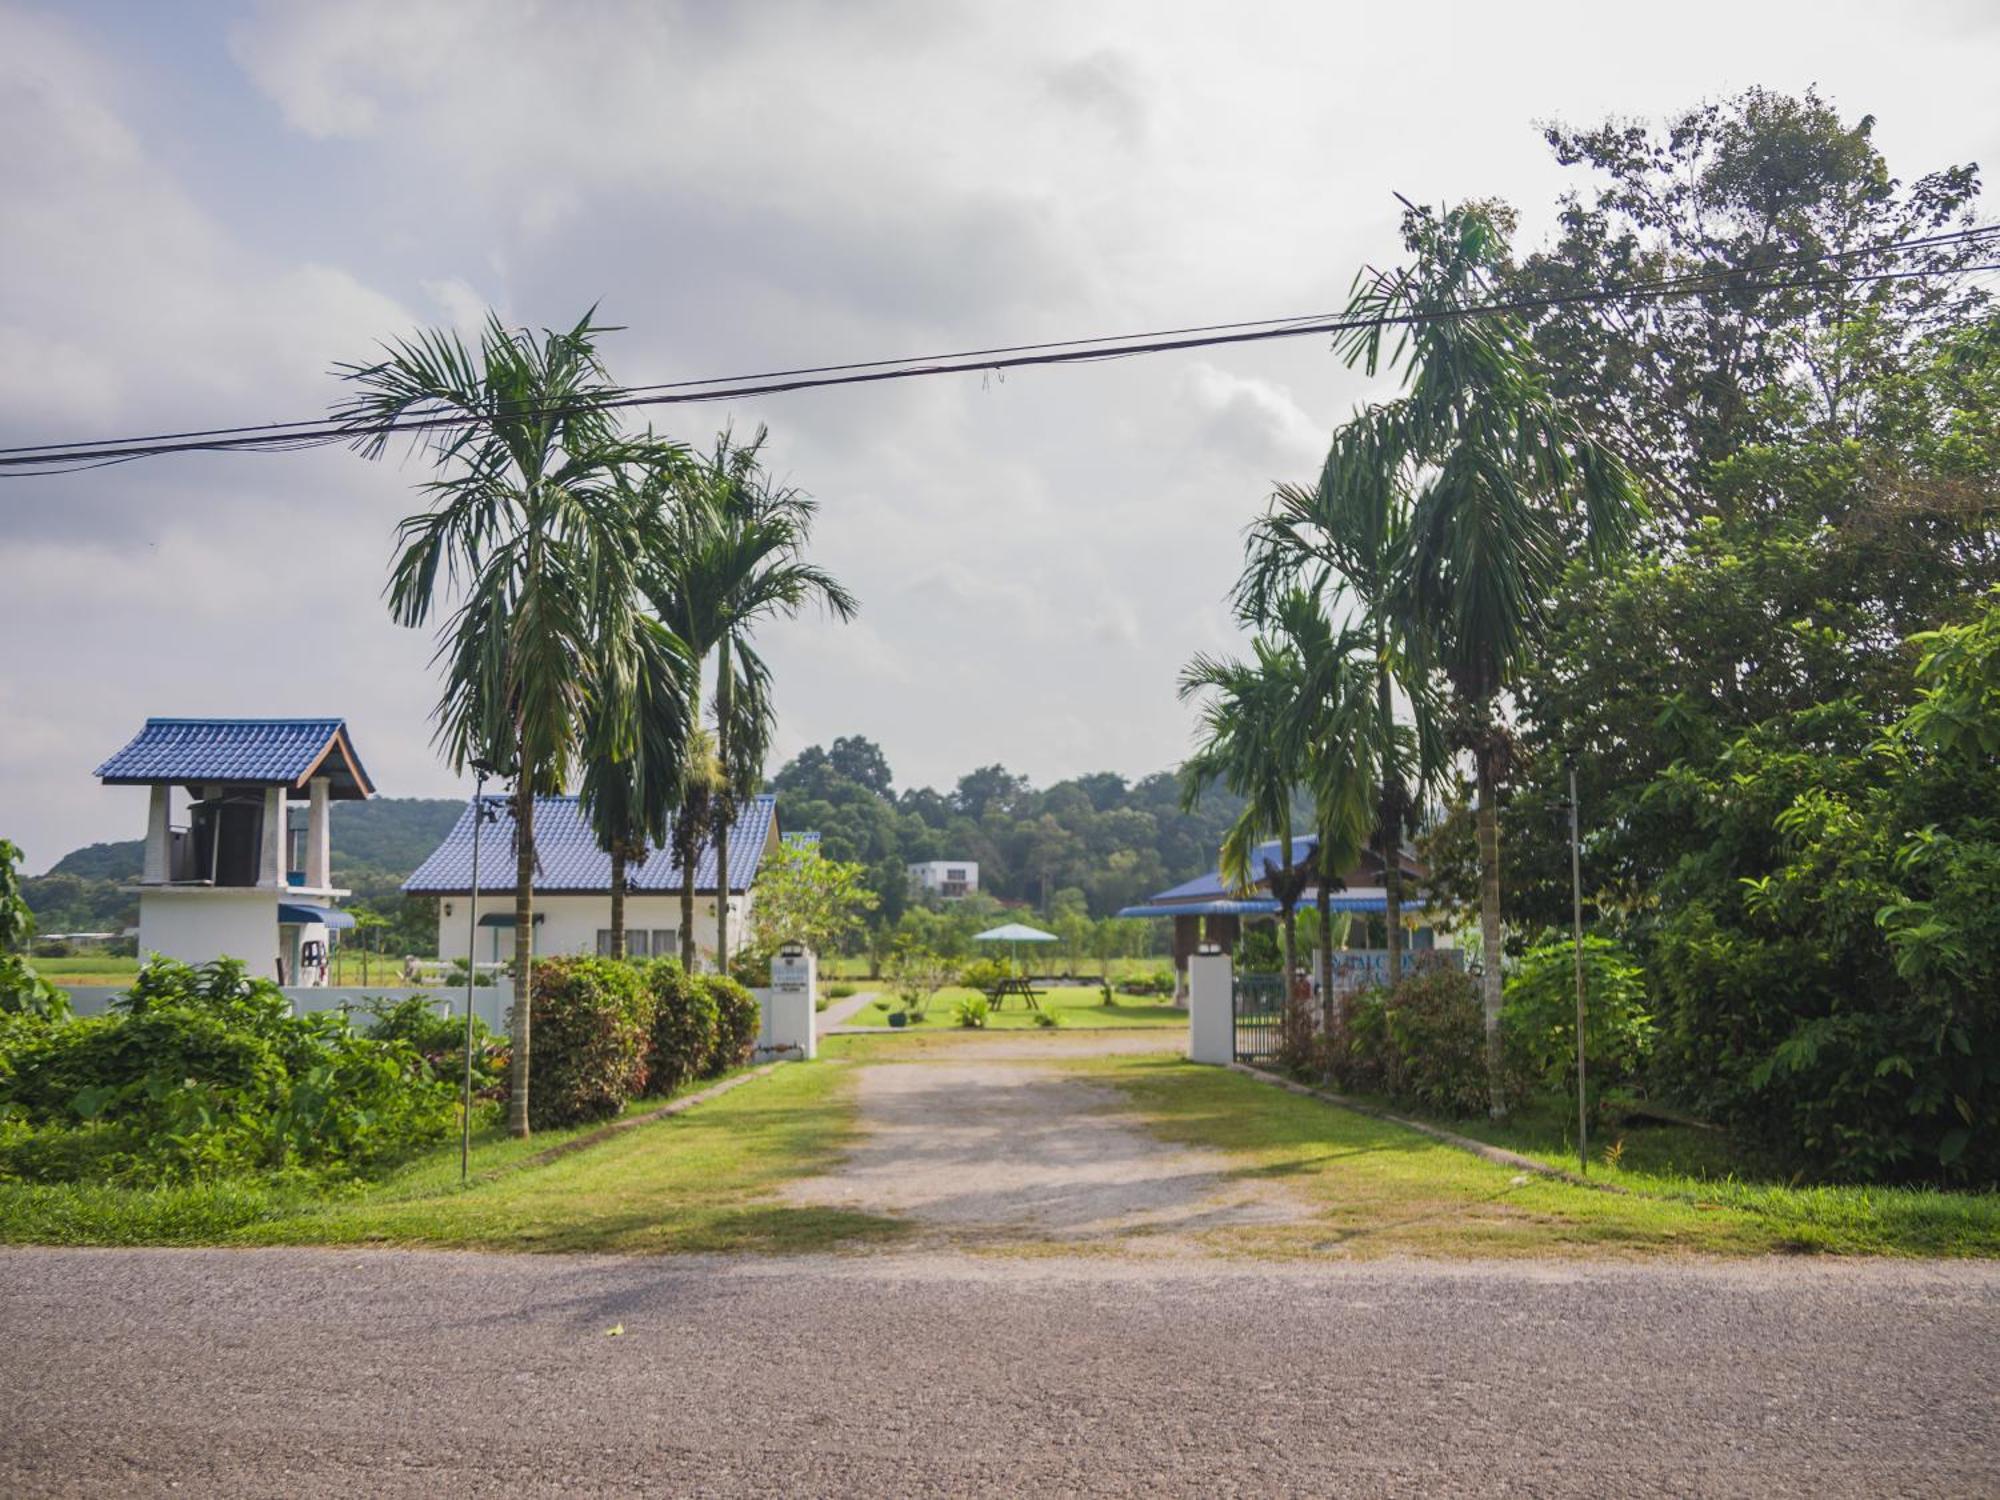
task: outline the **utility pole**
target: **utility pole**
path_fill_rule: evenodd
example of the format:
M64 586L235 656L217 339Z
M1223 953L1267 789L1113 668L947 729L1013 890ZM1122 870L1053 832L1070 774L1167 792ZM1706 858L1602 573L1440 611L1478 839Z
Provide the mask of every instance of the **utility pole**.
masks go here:
M489 770L485 763L475 763L476 787L473 815L474 820L470 887L468 948L461 1133L461 1184L469 1180L469 1145L472 1090L476 969L481 829L486 816L483 787Z
M1568 765L1569 819L1572 860L1573 908L1573 953L1576 997L1576 1023L1575 1040L1577 1073L1578 1143L1580 1173L1588 1175L1588 1161L1586 1087L1585 993L1582 953L1579 809L1575 759L1571 756Z

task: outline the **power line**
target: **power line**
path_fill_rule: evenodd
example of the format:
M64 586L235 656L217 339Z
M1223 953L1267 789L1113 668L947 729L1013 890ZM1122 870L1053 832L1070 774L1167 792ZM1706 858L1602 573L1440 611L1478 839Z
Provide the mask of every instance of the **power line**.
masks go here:
M581 401L511 415L556 417L583 412L655 405L695 404L883 381L1089 362L1208 347L1510 314L1630 299L1664 299L1723 290L1761 293L2000 271L2000 261L1764 281L1746 272L1709 270L1558 295L1500 300L1433 312L1356 318L1322 314L1210 324L1147 333L995 347L901 360L870 360L611 389ZM139 438L0 448L0 478L37 473L71 473L180 452L285 452L376 436L443 430L470 425L471 415L432 408L384 423L346 423L323 419L198 430ZM1958 245L1985 248L2000 231L1997 223L1887 244L1777 260L1773 265L1811 266Z

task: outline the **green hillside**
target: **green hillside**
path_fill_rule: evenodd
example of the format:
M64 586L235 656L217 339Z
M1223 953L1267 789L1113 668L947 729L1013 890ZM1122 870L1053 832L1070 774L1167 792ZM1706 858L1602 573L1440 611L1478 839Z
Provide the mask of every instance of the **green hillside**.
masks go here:
M355 905L393 916L403 900L397 888L451 829L464 805L457 799L379 798L364 802L340 804L333 809L330 838L335 878L355 892ZM42 932L121 930L136 923L136 899L121 887L138 879L143 867L143 840L94 843L66 854L45 876L23 878L23 891ZM423 931L426 919L412 923L412 938Z

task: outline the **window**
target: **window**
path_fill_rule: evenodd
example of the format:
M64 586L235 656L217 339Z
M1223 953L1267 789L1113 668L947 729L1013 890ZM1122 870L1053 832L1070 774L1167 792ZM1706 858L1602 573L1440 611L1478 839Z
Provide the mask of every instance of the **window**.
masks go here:
M954 882L963 882L966 878L966 871L962 868L949 868L946 873L946 880Z
M652 956L657 957L674 956L678 952L679 940L678 929L653 929L652 934Z
M598 929L596 935L596 955L602 957L610 956L612 949L612 933L610 929Z
M626 957L636 959L651 957L647 929L628 929L626 933Z

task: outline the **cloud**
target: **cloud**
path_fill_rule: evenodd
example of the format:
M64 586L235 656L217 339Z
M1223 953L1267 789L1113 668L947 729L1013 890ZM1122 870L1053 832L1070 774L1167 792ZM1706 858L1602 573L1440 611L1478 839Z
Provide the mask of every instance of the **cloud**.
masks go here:
M1997 154L2000 131L1981 110L1991 51L1906 27L1889 75L1873 13L1848 4L1805 30L1781 13L1697 5L1680 26L1628 46L1579 5L1529 34L1502 9L1423 3L1387 11L1279 3L1248 14L1159 0L716 4L649 0L256 4L226 26L198 9L152 25L64 20L0 3L0 190L0 434L20 442L315 415L335 393L326 370L426 321L467 327L492 303L529 326L566 323L599 302L613 374L644 383L1338 308L1357 264L1396 257L1394 197L1511 196L1535 236L1562 182L1530 122L1668 110L1752 79L1794 88L1816 78L1850 109L1874 109L1899 172ZM856 731L883 742L902 782L938 784L995 759L1044 780L1102 767L1139 775L1178 760L1189 737L1173 678L1192 651L1241 649L1224 601L1241 555L1241 530L1276 478L1306 478L1366 385L1314 339L1063 368L864 386L638 414L687 440L769 421L773 468L822 500L814 554L862 597L862 623L773 625L782 750ZM149 711L346 712L372 771L393 795L449 788L429 744L430 642L387 623L379 595L394 530L425 468L330 452L164 461L1 485L0 829L49 859L79 841L135 834L141 813L86 774ZM1412 32L1434 37L1429 111L1409 111L1407 73L1354 63L1403 50Z

